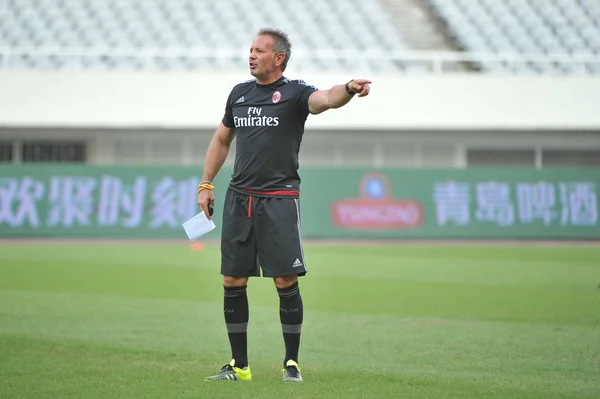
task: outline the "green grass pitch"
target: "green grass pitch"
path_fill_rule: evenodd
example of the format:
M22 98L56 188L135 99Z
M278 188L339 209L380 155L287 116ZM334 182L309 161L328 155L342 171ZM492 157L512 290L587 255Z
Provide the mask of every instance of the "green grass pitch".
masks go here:
M254 379L251 383L205 382L202 377L214 373L231 358L222 315L222 285L218 271L219 251L215 245L196 253L184 245L68 244L6 244L0 246L0 395L1 399L32 398L112 398L380 398L600 398L600 251L600 247L562 246L558 247L413 245L389 246L305 246L309 274L301 280L305 316L300 359L305 383L289 385L281 383L283 348L278 311L278 298L271 279L252 279L249 286L250 313L249 354Z

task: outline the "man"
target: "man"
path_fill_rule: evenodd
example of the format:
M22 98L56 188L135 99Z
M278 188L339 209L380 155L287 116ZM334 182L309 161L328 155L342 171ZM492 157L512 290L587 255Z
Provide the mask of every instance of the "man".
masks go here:
M224 116L207 150L202 181L198 193L198 204L207 216L214 201L212 182L226 159L233 139L237 137L234 171L224 200L221 247L221 271L224 287L224 315L233 359L215 375L205 378L209 380L250 381L251 377L247 353L247 328L249 313L246 290L249 277L261 275L273 278L280 300L280 318L286 351L283 364L283 382L302 382L298 359L303 312L303 306L297 279L307 273L300 237L298 154L306 120L309 114L318 114L332 108L338 108L349 102L356 93L360 98L369 94L371 81L357 79L333 87L328 90L319 90L298 80L290 80L282 76L291 55L291 45L286 33L272 29L261 29L252 43L249 56L250 72L256 79L236 85L228 97Z

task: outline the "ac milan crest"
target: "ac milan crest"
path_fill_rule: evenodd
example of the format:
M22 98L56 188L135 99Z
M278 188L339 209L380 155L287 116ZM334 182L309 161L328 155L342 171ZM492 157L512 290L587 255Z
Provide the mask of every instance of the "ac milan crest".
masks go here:
M281 93L279 91L275 91L272 96L272 102L275 103L279 102L281 98Z

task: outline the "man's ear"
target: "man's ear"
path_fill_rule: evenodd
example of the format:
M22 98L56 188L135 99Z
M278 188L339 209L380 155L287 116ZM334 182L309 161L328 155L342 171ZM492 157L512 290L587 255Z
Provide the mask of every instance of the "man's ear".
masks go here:
M284 61L286 56L285 55L284 53L278 53L275 58L276 62L276 65L281 66Z

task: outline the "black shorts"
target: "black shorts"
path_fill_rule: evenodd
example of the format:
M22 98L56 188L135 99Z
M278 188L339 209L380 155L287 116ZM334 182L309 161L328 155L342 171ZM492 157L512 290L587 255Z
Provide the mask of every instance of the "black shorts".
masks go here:
M245 194L228 189L224 200L221 246L221 274L225 276L238 277L261 276L261 268L263 277L278 277L295 275L302 276L307 273L300 235L300 220L299 199L293 198L257 197L250 194Z

